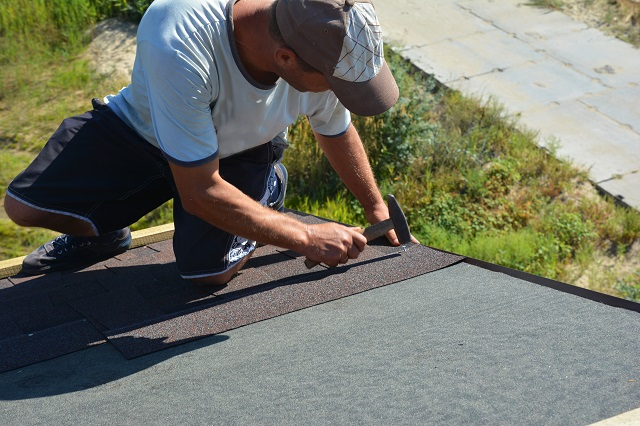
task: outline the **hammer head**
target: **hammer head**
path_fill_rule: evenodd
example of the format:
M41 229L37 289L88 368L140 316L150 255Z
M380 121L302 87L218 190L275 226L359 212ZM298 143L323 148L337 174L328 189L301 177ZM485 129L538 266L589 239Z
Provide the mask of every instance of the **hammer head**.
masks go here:
M400 244L405 245L411 243L411 235L407 221L407 220L403 212L396 199L392 194L387 194L387 200L390 217L394 226L394 229L399 240Z

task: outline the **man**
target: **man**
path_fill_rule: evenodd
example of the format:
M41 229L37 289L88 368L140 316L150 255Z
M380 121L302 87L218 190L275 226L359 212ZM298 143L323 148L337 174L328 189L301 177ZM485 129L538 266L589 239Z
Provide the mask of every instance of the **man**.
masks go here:
M10 184L5 201L6 214L19 225L50 228L64 234L25 257L23 272L37 274L74 267L125 251L130 243L129 225L169 199L174 198L174 250L181 277L203 285L225 285L249 258L257 241L293 250L311 259L335 266L356 258L368 243L360 230L333 223L307 225L281 213L287 174L280 161L286 145L285 130L301 114L307 115L319 144L344 183L364 207L367 219L373 224L390 216L379 192L359 136L350 121L349 111L365 116L384 112L398 100L398 88L383 58L382 37L373 6L368 0L156 0L148 9L139 26L135 64L130 85L101 102L94 99L92 111L65 120L31 165ZM392 231L387 236L393 245L400 244Z

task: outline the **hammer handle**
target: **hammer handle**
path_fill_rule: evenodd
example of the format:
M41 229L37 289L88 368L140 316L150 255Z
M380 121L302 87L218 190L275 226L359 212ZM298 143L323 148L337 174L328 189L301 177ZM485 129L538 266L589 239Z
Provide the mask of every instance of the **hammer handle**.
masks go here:
M391 218L384 220L373 225L368 226L363 232L363 235L367 238L368 242L373 240L384 235L391 230L394 229L394 226Z
M387 219L372 225L364 229L363 234L368 241L372 241L372 240L384 235L395 227L393 225L392 219ZM305 259L305 264L308 269L310 269L321 263L308 259Z

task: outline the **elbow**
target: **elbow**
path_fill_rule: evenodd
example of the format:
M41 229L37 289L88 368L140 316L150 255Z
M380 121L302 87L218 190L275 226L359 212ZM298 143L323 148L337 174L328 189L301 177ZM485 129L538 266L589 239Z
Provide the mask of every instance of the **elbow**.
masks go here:
M180 200L183 210L189 214L211 223L228 215L229 206L220 197L214 196L215 191L204 190L206 191L194 192L190 192L184 195L181 195Z
M180 198L180 202L184 211L185 211L191 215L201 217L201 214L203 202L197 198L191 195L189 195Z

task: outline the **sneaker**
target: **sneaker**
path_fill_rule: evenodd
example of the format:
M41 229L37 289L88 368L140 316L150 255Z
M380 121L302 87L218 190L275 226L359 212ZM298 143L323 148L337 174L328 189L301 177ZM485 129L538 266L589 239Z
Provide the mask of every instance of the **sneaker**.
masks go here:
M274 166L275 173L277 180L278 187L277 196L275 200L269 200L268 206L274 210L281 212L285 211L284 210L284 200L286 195L286 191L288 180L288 173L285 167L282 163L276 163Z
M128 227L96 237L79 237L63 234L51 241L44 244L27 256L23 261L22 270L25 274L34 275L47 273L89 265L124 252L128 249L131 242L131 235Z

